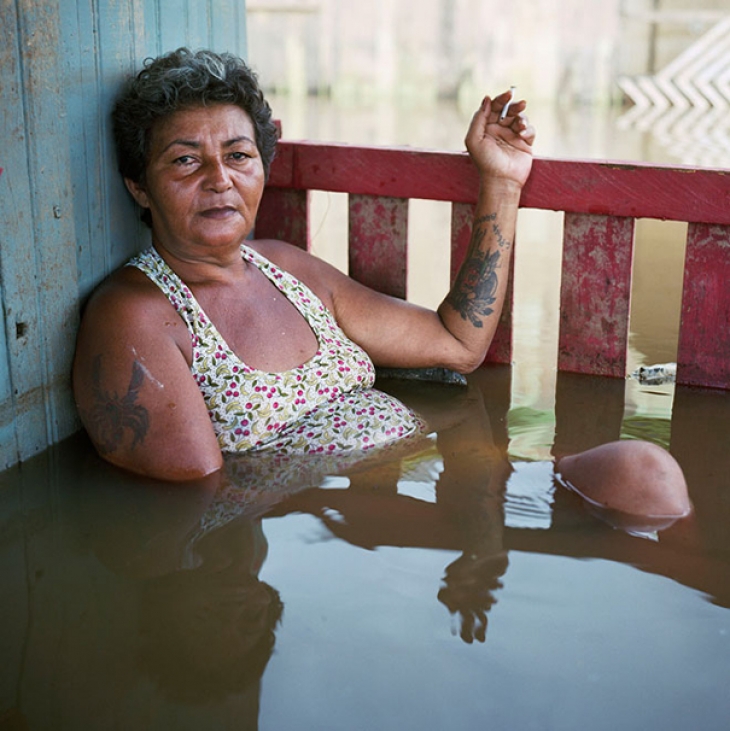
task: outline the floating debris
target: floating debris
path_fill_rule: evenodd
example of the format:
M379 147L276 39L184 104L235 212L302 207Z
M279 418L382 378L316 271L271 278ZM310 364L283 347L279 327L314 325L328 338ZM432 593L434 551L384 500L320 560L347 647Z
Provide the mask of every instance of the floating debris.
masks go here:
M677 363L666 363L647 366L640 366L630 376L643 384L648 385L654 385L670 383L675 383L676 379Z

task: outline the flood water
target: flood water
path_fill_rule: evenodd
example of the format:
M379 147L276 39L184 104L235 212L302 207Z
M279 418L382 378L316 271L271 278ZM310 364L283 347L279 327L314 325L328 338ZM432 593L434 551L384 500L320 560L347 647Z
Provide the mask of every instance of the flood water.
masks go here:
M560 221L558 214L522 211L517 246L514 366L493 366L470 376L468 387L386 381L378 383L426 415L436 431L417 451L342 471L330 466L233 464L239 487L216 495L203 487L147 485L103 466L81 434L0 476L0 658L0 729L189 729L336 730L537 729L726 729L730 711L730 449L730 393L555 373ZM685 472L695 513L661 532L635 535L614 527L552 481L551 454L577 451L619 438L642 437L670 449ZM637 254L630 366L674 360L683 245L680 225L642 222ZM290 107L281 115L294 129L289 135L343 140L346 129L362 131L355 141L458 149L463 116L451 108L451 122L411 114L410 121L350 109L344 118L309 110L298 118ZM428 303L443 295L444 251L429 243L448 228L447 209L415 203L412 211L411 298ZM318 196L315 250L337 262L344 226L341 197ZM607 148L616 131L606 119L591 126L569 119L600 157L620 157ZM552 123L555 148L540 153L592 156L566 148ZM315 135L306 122L316 116L331 126ZM613 145L642 145L623 138Z
M419 729L725 729L730 712L730 562L727 419L730 395L680 390L672 419L671 447L687 474L696 514L655 535L633 536L589 513L576 497L553 484L550 463L511 457L509 445L532 427L510 414L511 369L500 365L474 375L468 387L388 382L381 383L442 426L417 452L347 472L293 477L291 471L239 468L239 489L215 495L202 488L146 485L103 467L81 435L2 475L0 511L1 620L0 729ZM624 393L612 380L559 378L555 449L580 449L619 437Z

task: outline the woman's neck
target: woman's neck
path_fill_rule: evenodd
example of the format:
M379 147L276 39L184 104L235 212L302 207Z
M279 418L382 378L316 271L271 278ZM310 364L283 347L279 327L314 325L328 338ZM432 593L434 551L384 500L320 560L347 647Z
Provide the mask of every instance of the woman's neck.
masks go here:
M189 284L218 282L222 284L240 279L245 276L248 267L241 254L240 245L230 246L225 248L207 249L201 252L191 250L181 251L165 245L153 235L153 244L157 252L176 274L184 281Z

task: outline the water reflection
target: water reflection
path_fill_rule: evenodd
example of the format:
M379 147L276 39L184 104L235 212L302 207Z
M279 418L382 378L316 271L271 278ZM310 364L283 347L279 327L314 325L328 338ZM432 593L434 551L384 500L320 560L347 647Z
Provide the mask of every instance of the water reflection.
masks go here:
M568 558L545 573L524 576L525 557L541 555L617 562L701 591L720 607L730 607L727 488L718 476L728 458L714 433L695 438L697 413L716 414L717 425L725 421L728 406L707 395L696 412L691 394L683 394L671 440L691 481L697 514L662 533L659 542L635 538L592 516L575 496L554 485L549 463L511 462L507 418L510 400L510 369L496 368L474 375L468 388L391 382L388 388L436 424L436 437L406 455L346 467L338 478L329 477L329 467L306 465L286 474L277 463L267 480L263 463L233 465L240 486L219 491L205 485L162 487L130 479L95 459L82 436L4 476L0 522L0 560L3 566L1 717L27 728L244 728L297 726L300 708L289 698L291 687L305 687L343 662L359 666L359 654L384 672L393 648L407 655L432 654L428 672L465 672L477 658L467 660L438 640L449 627L467 644L484 644L506 665L517 637L506 618L525 610L519 597L570 591L561 580ZM554 451L575 451L619 437L623 393L614 381L559 375ZM429 552L428 572L404 574L403 562L384 561L394 549L411 558ZM453 688L444 700L486 720L479 695L468 701ZM381 600L385 612L372 615L385 644L368 647L368 614ZM378 693L377 673L349 699L351 713L357 714L362 693ZM575 596L569 612L576 633L591 620ZM333 556L351 581L332 591ZM313 609L304 617L291 571L304 588ZM268 560L271 536L286 546L271 566ZM318 533L299 536L303 518L318 524ZM588 571L599 586L606 572L595 562ZM703 626L724 627L722 619L701 613ZM500 624L491 626L493 614L507 600ZM319 669L306 683L300 676L304 666ZM508 689L510 680L490 674L490 682ZM555 609L535 598L545 617L550 618ZM426 624L418 619L429 606L437 610ZM687 632L700 620L684 614ZM343 647L356 648L356 655L341 657ZM412 595L404 588L415 581L420 591ZM375 565L376 584L365 581ZM320 616L333 618L316 631ZM403 692L412 681L400 677ZM531 651L540 657L540 639Z

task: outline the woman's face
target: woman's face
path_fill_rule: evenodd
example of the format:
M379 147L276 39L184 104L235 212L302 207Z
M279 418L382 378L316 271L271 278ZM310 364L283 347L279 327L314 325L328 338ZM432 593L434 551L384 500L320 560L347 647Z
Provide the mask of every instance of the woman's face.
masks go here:
M143 184L125 180L130 191L140 205L151 210L153 239L169 251L185 255L228 246L239 246L252 229L264 186L264 169L256 143L254 126L248 114L236 105L220 104L180 111L160 121L152 128L149 159Z

